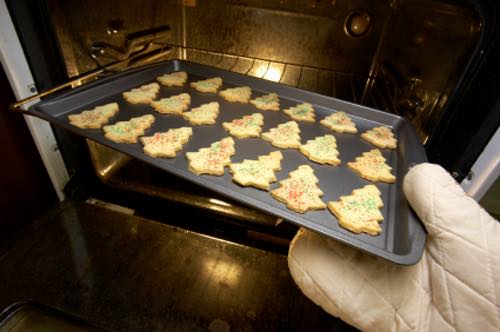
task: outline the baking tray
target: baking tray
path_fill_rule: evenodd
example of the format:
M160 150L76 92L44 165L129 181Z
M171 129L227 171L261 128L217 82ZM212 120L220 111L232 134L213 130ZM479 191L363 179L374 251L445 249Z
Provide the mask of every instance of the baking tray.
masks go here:
M326 236L399 264L408 265L416 263L422 255L426 234L420 222L409 206L402 192L403 178L412 165L426 161L426 156L414 130L404 118L358 105L269 81L182 60L171 60L119 73L93 82L33 105L27 112L80 135L96 141L171 173L254 207ZM257 111L264 115L263 132L292 119L282 112L260 111L251 104L229 103L216 94L199 92L189 87L189 82L220 75L225 81L221 89L246 85L252 88L252 98L271 92L279 93L281 110L305 101L313 104L316 111L316 123L299 122L302 142L326 134L332 134L336 137L342 162L340 166L320 165L311 161L295 149L279 149L259 138L234 139L236 154L231 158L233 162L240 162L244 159L252 159L275 150L280 150L283 154L282 171L275 173L279 181L271 185L271 190L277 188L280 181L288 177L288 173L304 163L311 166L319 180L319 185L324 193L323 202L338 200L341 195L348 195L355 189L371 183L361 178L346 167L347 162L353 160L363 152L371 150L374 146L360 138L360 134L376 126L383 125L391 127L398 140L397 150L381 150L396 175L396 184L375 183L382 193L384 219L381 235L354 234L339 225L335 216L326 209L321 211L310 211L302 214L291 211L282 203L274 199L268 192L249 187L242 187L234 183L228 169L222 177L206 175L197 176L188 171L185 152L195 151L229 135L222 127L222 123ZM69 124L66 116L110 102L118 102L121 111L108 123L113 123L146 114L153 114L156 120L153 126L146 131L146 135L187 125L193 128L193 136L174 159L151 158L143 153L141 143L128 145L115 143L105 138L100 129L80 129ZM121 92L155 81L156 76L179 70L186 71L189 75L187 84L183 87L161 87L159 99L187 91L191 96L191 108L212 101L219 101L220 113L215 125L192 126L182 117L157 113L150 106L128 104L121 96ZM350 115L359 130L357 135L335 133L319 124L319 120L335 111L343 111Z

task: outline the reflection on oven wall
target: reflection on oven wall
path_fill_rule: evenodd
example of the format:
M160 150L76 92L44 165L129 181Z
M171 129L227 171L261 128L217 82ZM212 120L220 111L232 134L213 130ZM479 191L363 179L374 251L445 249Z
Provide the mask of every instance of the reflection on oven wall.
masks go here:
M112 2L94 0L85 2L49 0L49 10L69 75L73 76L86 72L124 56L143 51L151 52L156 48L173 47L168 54L154 59L181 58L295 86L405 116L413 123L423 142L430 136L470 56L479 35L481 25L473 10L460 4L428 0L374 1L361 0L349 1L284 1L235 0L231 1L152 1L146 2L122 1L119 6ZM131 33L168 26L170 31L166 34L150 41L149 45L138 45L132 50L126 50L126 39Z

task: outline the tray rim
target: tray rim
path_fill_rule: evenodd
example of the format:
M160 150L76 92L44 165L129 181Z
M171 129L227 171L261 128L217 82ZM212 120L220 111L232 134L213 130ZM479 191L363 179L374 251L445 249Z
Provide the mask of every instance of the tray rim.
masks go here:
M100 79L88 83L71 90L49 97L29 107L26 113L39 117L74 133L92 140L133 157L138 158L126 150L118 149L122 144L103 139L97 140L84 134L85 130L73 126L55 116L47 115L41 108L59 102L90 89L97 88L101 85L141 72L172 64L177 71L182 64L196 67L207 68L235 76L245 80L249 79L262 81L265 85L276 86L326 102L332 102L369 112L386 119L378 120L368 119L357 114L349 114L372 122L392 122L391 127L398 128L404 126L414 143L419 142L415 131L406 119L400 116L342 100L278 83L184 60L176 59L172 59L134 68ZM211 182L208 177L197 176L195 181L191 172L175 167L160 167L144 156L140 160L150 165L161 169L188 181L196 183L230 198L235 199L267 213L283 218L300 226L358 249L383 258L399 265L412 265L418 262L422 255L426 239L426 230L408 203L408 224L414 223L413 235L410 240L410 249L404 254L399 254L392 252L356 238L354 233L347 235L313 222L315 227L304 224L296 213L284 208L277 213L266 207L266 203L249 195L242 194L230 188ZM417 155L413 155L412 161L408 160L409 165L427 161L424 149L420 144ZM287 95L287 99L297 101L304 101L302 99ZM331 109L335 107L319 105L321 107ZM252 87L252 91L262 91L262 89L256 89ZM414 244L422 244L418 246Z

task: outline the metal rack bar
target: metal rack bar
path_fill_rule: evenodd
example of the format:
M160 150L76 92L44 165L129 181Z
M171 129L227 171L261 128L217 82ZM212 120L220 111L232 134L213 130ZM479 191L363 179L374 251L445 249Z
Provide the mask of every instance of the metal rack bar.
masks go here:
M269 60L267 63L266 71L265 69L264 74L259 78L264 78L267 73L269 70L271 62Z
M219 56L219 60L213 65L216 67L223 61L224 57L222 54Z
M353 98L353 102L356 103L357 103L357 101L355 89L354 85L353 76L351 76L350 79L350 85Z
M390 100L395 100L395 97L391 91L391 89L387 88L383 90L386 92L389 99Z
M255 64L256 59L252 59L252 63L248 70L245 72L245 75L249 75L247 74L251 71Z
M130 61L130 58L125 60L119 61L112 63L108 65L85 74L79 76L69 81L57 86L37 94L21 100L14 103L9 106L9 109L13 111L23 111L21 106L32 101L45 97L52 94L65 88L70 87L83 81L96 77L101 74L107 71L119 66L124 63Z
M281 81L282 75L283 77L285 66L281 72L280 70L280 75L278 81L279 83Z
M378 75L380 64L380 59L386 43L388 33L392 25L391 24L396 14L397 6L397 1L390 1L389 6L390 10L383 24L382 28L376 49L374 54L372 58L372 62L370 68L361 97L361 104L365 101L371 93L371 91L375 83L375 81Z
M278 83L282 83L281 82L287 69L288 64L285 64L279 80L278 79Z
M235 60L234 64L233 64L228 70L232 71L239 61L240 58L238 56Z
M381 108L377 105L379 104L377 103L373 93L371 95L370 93L370 98L372 102L374 108L379 109Z
M395 114L397 113L395 108L394 107L390 107L389 105L383 96L383 95L378 85L374 85L374 88L371 93L372 96L378 95L379 98L385 108L384 109L389 112L395 113Z
M301 80L304 67L301 66L300 68L299 75L297 82L297 85L295 86L299 87L300 86L300 82Z
M185 47L178 45L173 44L165 43L166 46L173 47L184 48L189 51L198 52L213 55L221 55L225 57L238 58L254 62L257 61L267 62L271 62L283 65L291 65L304 68L311 69L315 69L334 73L338 75L353 76L351 75L366 76L365 74L361 73L357 73L349 72L334 70L330 68L321 67L317 66L299 64L291 62L286 62L277 60L273 60L257 57L251 57L232 53L224 52L217 52L204 49L200 48L189 47Z

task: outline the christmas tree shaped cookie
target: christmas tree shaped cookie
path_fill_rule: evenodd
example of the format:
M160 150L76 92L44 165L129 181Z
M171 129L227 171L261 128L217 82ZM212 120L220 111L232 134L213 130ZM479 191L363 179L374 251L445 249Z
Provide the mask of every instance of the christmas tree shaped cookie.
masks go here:
M275 172L281 170L281 161L283 158L282 154L278 151L274 151L267 155L259 156L258 159L261 162L269 168L275 171Z
M278 94L274 93L270 93L262 96L252 100L249 102L252 104L257 108L263 110L279 111L279 99Z
M337 112L326 117L320 121L320 124L337 132L342 133L344 132L349 133L358 133L355 125L351 118L344 112Z
M187 109L191 101L190 95L186 93L181 94L172 96L167 98L163 98L157 101L152 101L150 104L157 112L165 114L170 114L181 115L183 111Z
M202 125L215 124L217 118L219 114L219 102L212 102L210 103L204 104L199 107L194 108L189 112L183 113L184 118L188 120L192 125Z
M247 86L242 86L244 87L229 88L225 90L219 92L219 96L220 95L226 100L230 102L248 103L252 93L251 88Z
M196 175L206 174L220 176L224 175L224 167L231 163L230 157L235 154L234 141L231 137L227 137L219 141L212 143L210 147L202 148L197 152L188 152L186 156L189 165L188 169Z
M239 119L232 120L231 122L224 122L223 127L232 135L239 138L258 137L260 136L261 128L263 124L263 115L259 113L255 113L250 115L246 115Z
M183 86L187 80L187 73L182 71L177 71L179 72L174 72L169 74L165 74L161 76L157 77L157 81L161 83L161 84L169 87L172 86Z
M271 191L271 195L276 199L286 204L289 209L300 213L304 213L309 210L318 210L323 209L326 207L320 197L324 194L317 185L318 181L312 168L307 165L301 165L294 171L290 172L289 177L280 182L280 188Z
M392 169L386 162L386 160L378 149L374 149L368 152L364 152L361 156L357 157L355 161L346 163L350 169L351 169L361 177L371 181L380 181L388 183L395 183L395 176L390 173Z
M78 114L68 115L69 122L73 125L83 129L94 129L101 128L103 124L106 124L112 116L113 117L119 111L119 107L117 103L112 103L101 106L97 106L92 110L87 110Z
M215 78L211 78L190 83L190 86L198 91L203 92L216 93L218 89L219 89L223 82L222 78L218 77L213 77Z
M269 132L262 133L261 136L263 140L269 141L273 145L280 148L299 148L301 144L300 139L300 129L298 125L295 121L288 121L290 122L283 123L274 128L271 128Z
M361 137L376 146L380 148L386 148L395 149L397 145L397 141L394 136L390 128L383 126L379 126L381 127L376 127L362 134Z
M282 153L278 151L274 151L267 155L258 157L258 160L250 160L246 159L241 163L233 163L229 165L230 171L233 175L233 181L243 186L252 186L264 190L269 190L270 183L276 181L275 171L281 170Z
M176 152L181 150L184 144L186 144L193 133L191 127L182 127L175 129L171 129L166 132L156 133L152 136L144 137L140 139L144 147L143 149L144 153L152 157L173 158L176 156Z
M315 122L315 114L313 106L309 103L302 103L290 108L284 110L283 112L288 115L294 120L298 121L311 122Z
M151 84L140 86L142 87L132 89L131 91L123 92L122 95L125 100L130 103L134 104L138 104L143 103L148 104L155 99L158 93L159 93L160 87L158 83L151 83Z
M342 161L338 157L339 153L337 149L336 140L333 135L326 135L319 137L317 137L313 140L308 140L306 144L300 146L299 150L311 160L321 164L339 165Z
M153 115L148 114L140 117L132 118L127 121L121 121L116 123L112 125L104 126L103 129L106 138L113 141L117 143L126 143L131 144L136 143L138 137L144 135L144 131L148 128L154 123L155 119Z
M383 207L383 203L380 197L381 194L377 187L373 185L368 185L362 188L354 190L351 195L345 196L341 196L339 201L332 201L327 204L329 209L337 218L341 226L355 233L365 232L371 235L376 235L380 234L381 230L379 223L384 219L379 209Z

